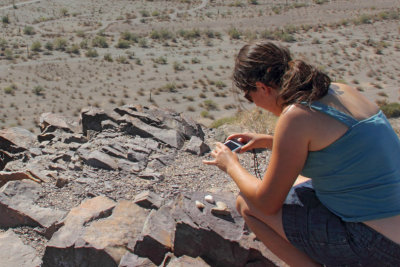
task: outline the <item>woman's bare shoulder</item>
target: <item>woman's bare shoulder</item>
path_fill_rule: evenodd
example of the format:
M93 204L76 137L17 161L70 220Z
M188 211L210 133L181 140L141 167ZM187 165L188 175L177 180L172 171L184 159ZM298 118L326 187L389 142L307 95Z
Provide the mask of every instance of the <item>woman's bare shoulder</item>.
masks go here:
M280 129L282 133L282 130L291 132L297 135L305 134L305 135L315 127L313 125L317 119L318 115L316 111L312 109L308 106L300 104L292 104L285 109L280 116L278 121L276 130Z

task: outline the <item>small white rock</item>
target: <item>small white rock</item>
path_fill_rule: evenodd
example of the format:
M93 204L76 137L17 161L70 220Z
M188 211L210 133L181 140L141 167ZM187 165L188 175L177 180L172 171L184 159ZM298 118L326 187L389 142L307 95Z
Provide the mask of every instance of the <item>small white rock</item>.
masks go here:
M207 195L204 197L205 201L207 201L209 203L214 204L215 203L214 199L212 195Z
M205 205L201 202L196 200L195 203L197 208L201 210L205 208Z
M223 202L219 201L216 203L216 207L215 207L211 209L211 213L215 214L216 215L226 215L224 216L230 215L230 211L226 204Z

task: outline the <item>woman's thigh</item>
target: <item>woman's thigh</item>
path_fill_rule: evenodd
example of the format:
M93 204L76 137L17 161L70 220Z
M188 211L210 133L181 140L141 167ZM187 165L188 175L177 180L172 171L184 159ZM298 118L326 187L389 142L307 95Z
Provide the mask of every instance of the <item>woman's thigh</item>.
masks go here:
M271 215L267 215L262 212L247 200L245 196L240 193L237 199L237 209L241 214L245 213L255 217L267 225L271 228L278 234L286 240L289 241L285 233L283 225L282 216L282 209L279 210L277 214ZM299 176L294 185L290 191L285 202L291 204L300 202L295 192L295 189L301 187L312 187L310 178Z

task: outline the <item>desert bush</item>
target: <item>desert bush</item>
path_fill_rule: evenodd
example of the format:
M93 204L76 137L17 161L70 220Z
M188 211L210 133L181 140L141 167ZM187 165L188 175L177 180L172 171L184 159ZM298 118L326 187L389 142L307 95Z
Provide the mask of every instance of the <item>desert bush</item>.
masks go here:
M135 53L132 51L126 51L125 53L129 60L130 59L134 59L135 57Z
M51 51L55 48L54 47L52 42L46 42L47 43L43 46L48 50Z
M195 58L192 58L191 61L192 64L199 64L201 62L200 59L199 60L196 56Z
M195 107L191 106L188 106L187 109L187 111L192 112L194 112L196 110Z
M235 124L237 122L237 118L236 116L232 116L230 117L225 117L214 121L210 126L210 128L218 128L223 125Z
M243 34L245 39L248 41L255 41L253 40L257 39L257 32L250 30L246 30Z
M110 53L106 53L104 56L104 60L108 61L109 62L113 62L113 59L111 54Z
M168 30L166 29L162 29L158 30L153 30L150 34L150 38L158 40L166 40L174 38L174 34Z
M201 110L200 116L204 118L210 118L211 116L209 112L205 110L203 110L202 112Z
M133 42L137 43L139 39L139 36L136 34L126 31L124 32L122 32L120 36L120 39Z
M204 35L205 33L206 37L211 38L219 38L219 40L222 36L222 34L220 32L211 30L209 29L208 29L204 31Z
M101 30L96 33L97 36L101 36L105 37L106 36L105 31L104 29Z
M69 53L78 54L76 55L80 54L80 46L78 44L74 44L68 48L67 51Z
M321 5L328 2L330 0L313 0L315 4Z
M274 6L273 5L272 10L275 14L280 14L281 12L281 7L279 6Z
M17 86L15 84L11 84L13 85L8 86L3 89L5 94L7 94L14 95L16 90L17 90Z
M258 0L248 0L248 3L252 5L258 5L258 3L259 5Z
M68 16L69 15L68 10L67 8L61 8L60 11L60 15L64 17Z
M80 48L83 49L88 49L89 47L89 40L87 39L85 39L81 41L80 44Z
M231 27L228 31L228 35L229 35L231 39L240 39L241 35L241 32L237 29L234 27L232 29Z
M314 44L321 44L320 40L319 39L315 37L315 39L314 37L311 43Z
M284 26L283 31L287 33L292 34L296 33L298 29L295 25L291 24Z
M31 50L35 52L40 52L41 50L42 45L40 41L34 41L31 46Z
M159 64L163 65L167 64L167 58L162 56L159 57L155 59L153 59L153 62Z
M274 35L276 39L281 40L279 41L290 42L295 42L296 40L294 36L290 33L283 31L276 31Z
M139 39L138 44L139 46L143 48L147 48L148 47L148 43L146 38L143 37Z
M385 115L389 118L400 117L400 103L395 102L393 103L387 103L385 100L384 102L380 104L380 108Z
M87 57L91 57L89 58L97 57L98 55L98 51L97 53L96 49L90 48L92 49L88 49L85 54L86 56Z
M214 110L218 110L218 105L212 100L207 100L203 101L202 105L207 111Z
M149 17L150 15L149 11L145 10L141 10L140 13L142 17Z
M0 38L0 49L4 49L3 50L7 48L8 43L7 40L3 39L5 38Z
M9 24L10 22L9 17L10 16L6 15L2 17L2 23L5 24Z
M265 30L260 33L260 36L262 39L266 39L271 40L275 39L274 34L274 32L268 29Z
M163 91L171 92L174 93L172 92L177 92L177 87L175 83L168 83L165 85L161 88L159 88Z
M201 33L199 29L195 29L187 30L182 29L178 31L178 35L184 38L185 39L193 39L201 37Z
M181 71L185 70L185 67L180 63L176 61L173 63L173 67L174 71Z
M23 30L23 33L26 35L34 35L35 33L34 28L31 26L25 26Z
M273 133L274 129L278 118L271 113L265 110L256 107L256 108L249 110L242 110L235 114L236 120L235 118L235 123L252 132L263 133Z
M372 19L373 19L372 15L367 14L363 14L353 20L353 23L356 25L364 24L368 24L372 23Z
M129 63L126 57L124 56L118 56L116 59L117 62L123 64L127 64Z
M158 17L160 15L159 11L156 10L154 11L150 14L154 17Z
M12 60L14 58L13 51L11 49L7 48L4 50L5 59L6 58L8 60Z
M299 8L305 7L309 6L305 3L294 3L292 4L293 8Z
M32 91L34 94L40 96L38 95L43 95L44 89L42 86L38 85L36 86L32 89Z
M108 46L107 40L106 37L102 36L95 36L93 40L92 41L92 47L107 48Z
M243 7L244 5L244 3L240 2L242 1L237 0L236 1L230 4L229 5L229 6L236 7Z
M388 97L387 93L383 92L379 92L376 94L382 97Z
M227 86L223 81L216 81L215 84L216 87L220 89L221 89Z
M68 43L66 39L62 38L57 38L56 40L55 38L54 44L54 48L57 50L65 51L68 45Z
M80 30L76 31L76 36L79 37L84 38L86 35L84 31Z
M116 45L116 47L122 49L126 49L130 47L130 43L132 42L122 39L120 39Z

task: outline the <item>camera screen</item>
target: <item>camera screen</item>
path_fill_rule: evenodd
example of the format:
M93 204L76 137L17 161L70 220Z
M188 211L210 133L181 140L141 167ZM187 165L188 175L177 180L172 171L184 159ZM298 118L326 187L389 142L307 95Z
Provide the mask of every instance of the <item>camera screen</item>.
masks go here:
M241 146L231 141L227 141L225 144L229 149L233 151L234 150L240 147Z

